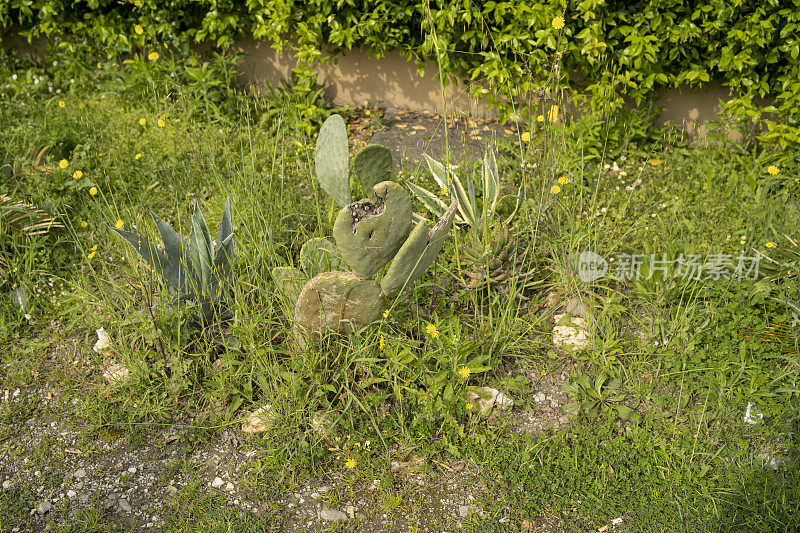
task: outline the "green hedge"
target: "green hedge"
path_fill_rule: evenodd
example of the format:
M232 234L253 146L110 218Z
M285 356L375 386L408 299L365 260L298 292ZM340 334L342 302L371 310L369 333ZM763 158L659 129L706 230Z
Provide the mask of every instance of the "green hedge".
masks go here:
M557 60L563 69L579 73L579 81L562 79L592 107L614 112L626 98L639 102L653 99L656 89L686 84L699 88L715 78L739 95L727 107L736 116L752 119L778 116L780 121L766 120L768 130L762 138L785 147L800 140L800 0L735 1L731 0L655 0L638 2L593 0L537 3L526 0L491 1L261 0L11 0L0 6L0 32L20 24L31 36L64 34L90 39L103 45L110 53L127 52L152 42L171 42L185 37L226 47L243 34L267 40L279 47L290 45L302 60L294 78L309 81L312 67L322 51L330 52L365 45L377 54L398 49L408 58L421 62L439 57L445 73L477 81L473 93L486 93L507 117L511 111L505 100L526 101L522 93L535 94ZM551 22L562 14L566 24L557 30ZM142 35L134 33L135 24L147 29ZM767 107L761 98L774 103Z

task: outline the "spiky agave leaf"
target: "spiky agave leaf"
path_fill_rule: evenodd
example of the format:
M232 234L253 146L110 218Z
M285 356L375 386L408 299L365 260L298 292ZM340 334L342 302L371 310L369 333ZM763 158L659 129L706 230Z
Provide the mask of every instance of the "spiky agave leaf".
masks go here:
M4 194L0 194L0 221L5 232L16 231L27 236L43 235L55 228L62 228L63 226L56 218L40 208L27 203L15 200L11 196Z

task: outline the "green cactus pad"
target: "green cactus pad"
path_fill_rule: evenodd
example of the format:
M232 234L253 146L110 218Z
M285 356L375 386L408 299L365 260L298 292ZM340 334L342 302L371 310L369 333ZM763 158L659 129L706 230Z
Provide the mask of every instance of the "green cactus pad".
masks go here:
M334 243L327 239L318 237L311 239L304 244L300 252L300 263L307 276L312 277L323 272L328 272L334 270L342 270L345 266L344 259Z
M317 176L322 187L340 206L347 206L351 201L350 186L348 168L348 144L346 126L344 121L340 115L334 114L325 121L320 130L316 145L315 160L315 168Z
M411 201L405 189L398 184L386 181L374 186L372 190L374 201L366 200L355 202L340 210L335 222L333 232L337 245L345 260L360 278L370 278L394 257L408 235L412 224Z
M457 207L457 202L453 202L435 226L431 229L426 221L422 220L416 226L400 249L381 282L381 287L384 294L390 296L397 294L403 287L416 281L433 262L439 253L452 226L455 212Z
M390 176L393 162L391 152L388 148L378 145L368 145L359 151L355 157L353 163L353 170L364 191L369 191L378 183L388 180Z
M283 266L273 268L271 272L274 281L278 289L287 300L292 302L296 302L304 286L310 278L294 267Z
M319 274L306 284L299 296L295 308L295 335L298 340L302 339L304 334L318 334L328 329L343 331L353 328L358 329L379 319L383 308L383 297L379 285L373 280L364 280L349 272L334 271Z

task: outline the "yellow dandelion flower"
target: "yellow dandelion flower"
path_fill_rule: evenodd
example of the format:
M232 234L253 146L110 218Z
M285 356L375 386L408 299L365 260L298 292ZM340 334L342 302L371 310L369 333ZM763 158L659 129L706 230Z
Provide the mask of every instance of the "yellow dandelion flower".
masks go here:
M567 177L563 176L558 178L558 183L562 185L566 185L569 181L569 180Z
M97 63L97 68L98 70L102 69L102 63L100 62Z
M559 109L557 105L552 105L549 110L548 114L548 118L550 122L556 122L558 119L559 113Z
M140 126L146 126L147 122L146 118L140 118L139 121L138 120Z
M81 228L85 228L88 227L88 222L84 220L80 222L80 226Z
M365 114L366 116L370 116L371 115L371 111L369 110L365 110Z
M95 244L95 246L94 244L90 250L93 251L97 251L98 247L99 246Z
M448 196L449 194L449 189L446 187L444 187L440 189L439 194L443 196Z
M165 127L165 125L166 123L164 118L163 117L159 117L161 118L158 118L157 123L158 127L161 128Z
M59 168L61 169L65 169L68 167L69 163L66 159L63 159L59 161Z
M459 376L464 379L466 379L470 376L471 372L469 368L465 366L462 366L458 371Z
M559 194L561 191L561 187L557 185L553 185L550 190L552 194Z
M142 5L141 1L139 0L135 0L134 4L136 8L137 7L141 7Z
M150 61L154 61L158 60L160 56L159 55L157 52L153 51L148 54L148 58Z
M143 28L142 26L137 24L137 25L134 26L134 30L136 34L140 35L143 34Z
M383 335L380 336L379 344L379 348L382 352L385 348L385 339Z
M542 123L545 121L544 115L541 115L541 114L537 116L537 122Z
M565 21L563 16L560 15L553 18L552 23L552 27L557 30L559 30L563 28L565 24Z
M66 107L66 103L62 100L63 101L59 101L58 104L59 108L63 108L62 109Z
M134 157L135 160L141 159L142 155L141 153L137 153Z
M73 174L73 178L76 180L78 180L82 178L83 174L81 170L76 170Z
M434 324L428 324L426 327L426 331L428 335L434 338L438 337L439 333L438 329L437 328Z
M383 312L383 317L384 319L388 318L390 313L388 309Z
M470 403L466 403L465 408L468 410L472 410L473 406L474 405Z
M662 162L661 160L657 159L653 159L649 161L652 166L657 166L661 164Z
M774 175L778 174L779 173L779 169L778 167L774 165L770 165L767 170L769 174Z
M118 219L115 224L115 227L118 229L123 229L124 227L124 222L122 219Z
M764 245L768 248L775 248L777 246L776 243L769 241L771 242L768 242Z
M526 132L523 132L521 136L521 140L524 142L530 142L530 132Z
M93 251L87 255L88 260L89 259L91 259L96 255L96 251Z
M356 464L356 460L351 457L350 459L349 457L345 463L345 467L349 469L351 469L355 468Z
M97 188L93 186L93 187L90 188L89 193L92 196L96 196L98 192Z

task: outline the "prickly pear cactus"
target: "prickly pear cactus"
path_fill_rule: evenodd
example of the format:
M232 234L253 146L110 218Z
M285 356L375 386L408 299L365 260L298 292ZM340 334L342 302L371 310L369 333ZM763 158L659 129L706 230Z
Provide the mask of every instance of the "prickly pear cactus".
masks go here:
M376 185L381 182L388 180L390 176L393 162L391 152L388 148L378 145L368 145L360 150L355 157L353 163L353 170L364 191L369 191Z
M391 296L396 294L406 286L416 281L433 262L442 248L452 226L458 202L453 202L436 225L431 229L425 220L420 221L416 226L400 249L381 282L381 288L384 294Z
M341 206L349 205L351 201L349 174L348 144L346 126L341 116L334 114L329 117L322 126L317 140L315 156L315 168L317 176L323 189Z
M340 252L355 273L362 278L370 278L393 258L407 237L411 228L412 220L411 202L407 192L399 184L391 182L382 182L372 188L373 199L354 202L340 211L334 224L333 234Z
M308 282L309 277L298 269L288 266L274 267L271 272L273 278L279 291L291 302L296 302L304 286Z
M328 329L341 331L353 328L357 330L379 319L383 310L384 297L377 282L370 279L365 280L350 272L333 271L317 275L306 284L299 296L295 308L295 337L302 341L304 334L319 334Z

